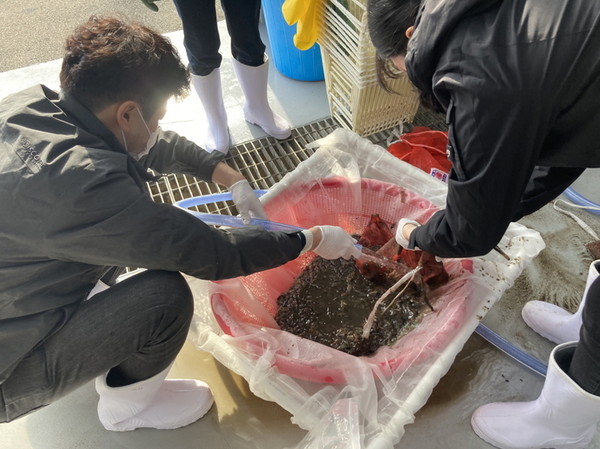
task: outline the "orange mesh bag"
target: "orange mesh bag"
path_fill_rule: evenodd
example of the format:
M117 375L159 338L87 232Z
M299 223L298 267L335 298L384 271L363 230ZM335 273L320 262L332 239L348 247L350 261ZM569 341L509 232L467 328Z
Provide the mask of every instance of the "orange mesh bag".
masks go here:
M426 127L415 127L411 132L403 134L398 142L391 143L387 150L393 155L406 162L445 182L452 165L447 156L448 134L445 132L432 130Z

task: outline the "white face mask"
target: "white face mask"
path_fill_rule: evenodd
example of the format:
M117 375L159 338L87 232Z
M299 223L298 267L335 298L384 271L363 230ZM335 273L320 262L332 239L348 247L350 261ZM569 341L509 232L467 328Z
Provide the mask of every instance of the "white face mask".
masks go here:
M139 109L140 108L136 108L149 134L149 138L143 151L137 154L137 159L138 159L145 155L149 153L150 149L156 144L160 130L160 126L153 132L151 132Z
M148 126L139 109L140 108L136 108L149 134L148 140L143 151L139 153L131 153L128 151L127 142L123 130L121 129L122 136L125 148L128 153L137 160L138 160L143 156L149 153L150 149L156 144L160 130L160 126L153 132L151 132Z

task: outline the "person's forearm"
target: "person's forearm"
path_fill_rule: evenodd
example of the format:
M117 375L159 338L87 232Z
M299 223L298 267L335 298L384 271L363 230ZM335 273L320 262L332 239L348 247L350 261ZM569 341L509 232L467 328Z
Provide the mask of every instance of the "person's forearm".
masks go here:
M215 167L212 177L212 182L223 185L229 187L239 181L246 179L243 175L225 163L220 161Z
M159 139L148 155L140 159L144 167L153 169L156 173L167 174L172 173L190 175L207 182L212 181L212 176L217 165L221 163L225 155L216 151L209 153L204 150L193 142L171 131L162 131L159 135Z
M404 237L407 241L410 241L410 237L412 233L417 227L417 225L410 223L408 223L403 226L402 233Z

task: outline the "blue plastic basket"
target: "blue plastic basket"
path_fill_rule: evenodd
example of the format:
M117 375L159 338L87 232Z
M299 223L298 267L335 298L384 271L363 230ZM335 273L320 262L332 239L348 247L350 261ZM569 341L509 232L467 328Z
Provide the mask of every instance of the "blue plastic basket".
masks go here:
M293 37L296 31L296 25L290 26L286 23L281 10L284 0L262 0L262 5L271 51L272 58L278 71L289 78L304 81L320 81L324 80L324 74L320 48L318 44L305 51L300 50L294 46Z

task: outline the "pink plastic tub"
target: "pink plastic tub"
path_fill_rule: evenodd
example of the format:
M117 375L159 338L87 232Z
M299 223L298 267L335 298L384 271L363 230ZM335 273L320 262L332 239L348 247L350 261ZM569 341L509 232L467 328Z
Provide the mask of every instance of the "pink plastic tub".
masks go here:
M233 337L240 337L239 343L247 352L258 358L266 351L275 349L273 364L279 372L298 379L321 383L345 383L348 375L347 367L356 357L280 330L273 318L277 310L277 297L291 287L295 279L314 257L313 253L308 253L280 267L233 280L215 282L215 291L211 295L211 305L216 320L223 332ZM363 179L353 183L344 178L335 177L304 184L294 184L266 203L265 207L271 220L307 228L316 225L337 225L354 234L360 234L373 213L378 213L388 224L395 224L401 217L410 217L421 222L425 221L437 210L430 202L401 187L373 179ZM445 265L451 277L450 282L436 291L435 311L428 314L418 326L391 346L381 348L373 356L361 357L379 375L390 376L416 364L429 363L445 348L463 324L467 311L466 300L469 295L469 264L459 262Z

